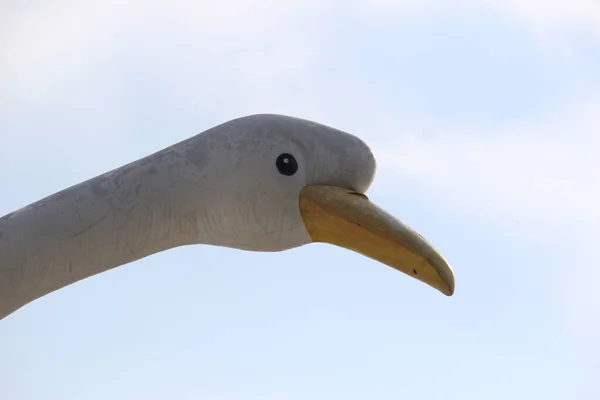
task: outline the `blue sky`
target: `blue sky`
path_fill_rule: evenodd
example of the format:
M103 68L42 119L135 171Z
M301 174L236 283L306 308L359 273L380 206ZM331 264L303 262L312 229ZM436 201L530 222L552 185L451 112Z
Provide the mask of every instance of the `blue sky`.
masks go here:
M451 299L374 261L331 246L313 245L281 253L263 254L200 246L168 251L73 285L35 302L0 322L0 397L10 399L307 399L434 399L577 398L582 400L598 398L600 317L600 270L593 260L599 235L600 163L595 157L600 143L600 5L589 1L516 1L461 2L372 0L336 1L176 1L159 8L142 2L6 2L0 5L0 174L5 189L0 197L0 215L54 192L148 154L232 118L257 112L277 112L311 119L355 133L371 145L380 165L369 197L422 233L444 253L456 271L456 293Z

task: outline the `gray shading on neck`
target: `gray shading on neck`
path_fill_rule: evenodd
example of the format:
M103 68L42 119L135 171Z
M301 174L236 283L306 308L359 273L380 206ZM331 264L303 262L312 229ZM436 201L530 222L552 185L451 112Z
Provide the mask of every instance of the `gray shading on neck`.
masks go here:
M194 209L185 206L185 201L177 202L177 191L186 190L186 198L198 191L191 180L185 189L181 187L186 178L185 174L197 169L186 156L186 151L193 153L192 160L199 165L203 160L201 137L196 137L152 155L59 192L0 218L0 319L37 298L77 281L169 248L197 242L199 237Z

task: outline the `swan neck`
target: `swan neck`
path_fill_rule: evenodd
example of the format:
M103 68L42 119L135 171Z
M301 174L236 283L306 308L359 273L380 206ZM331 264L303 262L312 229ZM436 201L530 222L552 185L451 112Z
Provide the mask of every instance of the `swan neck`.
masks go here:
M184 149L181 144L64 190L0 218L0 320L24 305L51 292L86 278L170 248L204 242L202 231L199 227L199 204L203 204L201 189L186 178L187 168L194 168L185 163L181 153Z

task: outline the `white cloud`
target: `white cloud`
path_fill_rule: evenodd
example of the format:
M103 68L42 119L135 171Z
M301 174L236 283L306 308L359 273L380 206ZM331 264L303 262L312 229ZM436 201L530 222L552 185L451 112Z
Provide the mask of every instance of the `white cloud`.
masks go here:
M539 0L524 2L517 0L489 0L484 3L468 0L452 3L439 0L354 0L350 2L335 0L284 1L262 0L249 2L241 0L206 0L202 1L178 0L160 5L139 0L124 2L113 0L94 2L64 0L31 4L7 3L0 5L0 56L0 89L27 100L51 97L56 88L82 79L105 54L126 54L131 51L148 57L148 63L188 63L193 56L181 53L196 53L194 68L220 58L221 69L236 74L239 81L259 70L259 75L268 76L268 72L292 74L305 67L304 61L311 62L333 24L339 19L361 17L374 19L385 17L404 22L428 18L448 12L466 13L491 10L500 17L522 22L538 36L552 39L541 42L562 51L569 47L561 35L565 30L591 32L600 38L600 3L593 0L576 0L569 2L558 0ZM250 79L249 86L261 83ZM269 58L274 51L278 56ZM260 55L270 59L260 60ZM184 71L187 65L180 65Z
M504 14L504 18L517 21L526 27L543 48L567 59L576 59L577 52L575 44L583 38L589 39L600 43L600 2L593 0L533 0L529 1L513 0L487 0L494 11Z
M387 126L389 144L380 145L379 158L400 173L433 190L442 191L452 198L461 206L476 207L483 200L494 208L502 218L520 218L542 223L593 224L600 221L600 208L595 206L600 199L600 187L593 182L600 182L600 161L597 157L597 149L600 145L600 137L596 134L600 129L600 100L590 100L577 103L536 120L524 121L514 126L446 126L442 123L422 122L425 129L415 134L393 140L392 133L406 131L399 127ZM394 148L394 152L387 152L385 148Z
M367 9L370 13L374 13L391 18L406 17L407 11L409 19L417 16L425 18L438 15L461 14L473 15L474 18L487 17L491 14L499 18L507 20L512 24L516 23L521 25L531 33L545 48L563 56L573 56L572 44L575 37L580 39L582 34L596 40L600 40L600 3L596 0L531 0L527 1L517 0L461 0L450 2L443 0L357 0L358 8L363 14Z
M155 56L182 58L169 53L168 49L202 54L205 57L221 57L224 50L230 50L224 68L234 65L236 55L257 47L264 38L275 37L285 30L285 37L302 33L312 38L318 29L304 30L301 21L305 17L325 6L327 2L294 0L283 2L264 0L249 2L239 0L199 1L176 0L162 6L138 0L123 2L112 0L101 2L79 2L65 0L57 2L47 3L40 2L33 7L0 5L0 72L3 76L0 87L28 99L49 96L56 87L77 79L82 72L92 70L99 57L110 52L121 51L125 53L129 50L148 55L150 62L162 62Z
M584 100L577 100L551 114L526 121L514 126L449 126L440 121L414 123L410 128L393 118L378 130L387 133L387 139L373 144L381 166L379 172L384 182L407 180L444 206L450 205L456 212L477 217L518 238L526 236L560 258L561 280L558 284L556 295L562 298L564 328L579 341L580 355L589 360L600 355L600 347L596 342L600 329L600 267L596 261L596 249L600 240L600 159L597 155L600 147L600 95Z
M574 0L570 1L558 0L531 0L526 2L517 0L487 0L486 3L515 15L533 24L549 28L568 28L578 30L590 30L600 35L600 2L593 0Z

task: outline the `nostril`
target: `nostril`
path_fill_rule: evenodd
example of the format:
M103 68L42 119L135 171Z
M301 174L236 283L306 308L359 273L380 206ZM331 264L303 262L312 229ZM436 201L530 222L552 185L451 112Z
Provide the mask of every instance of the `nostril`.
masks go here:
M350 191L349 194L352 195L353 195L364 198L364 199L369 200L367 196L365 194L354 191Z

